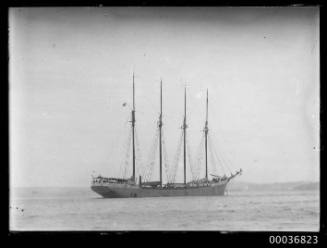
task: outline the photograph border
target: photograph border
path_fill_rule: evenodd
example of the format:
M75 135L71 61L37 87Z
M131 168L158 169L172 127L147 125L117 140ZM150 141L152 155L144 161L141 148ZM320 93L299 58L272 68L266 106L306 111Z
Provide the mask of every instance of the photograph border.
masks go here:
M322 166L324 163L326 127L326 108L324 98L324 92L326 92L326 46L327 42L326 37L326 6L319 2L315 2L299 4L294 1L279 1L271 2L253 1L244 5L239 3L234 4L228 1L215 5L208 3L208 1L188 1L178 1L171 5L164 1L110 1L109 5L102 3L93 3L85 2L73 3L66 1L47 3L45 4L40 1L29 1L28 3L21 1L15 1L7 5L6 8L1 8L1 22L2 40L6 43L1 46L3 54L2 56L5 69L1 75L3 79L2 87L2 102L4 119L3 123L5 133L7 129L7 141L4 147L8 148L6 155L1 156L8 161L7 172L1 173L6 177L1 180L4 185L0 188L7 189L4 195L7 195L8 205L3 204L4 208L3 213L7 213L7 228L7 236L10 240L17 239L19 240L35 238L45 242L60 240L57 238L77 238L82 244L85 237L99 241L106 241L114 239L122 240L126 237L143 240L141 244L147 243L145 239L149 239L149 233L153 239L158 238L158 242L165 244L162 238L171 237L189 241L201 241L198 236L200 235L202 239L210 240L219 247L221 243L228 244L253 244L270 245L268 238L272 235L278 235L282 236L289 235L317 235L319 238L319 245L326 244L326 237L327 233L326 224L327 219L326 210L326 167ZM17 231L9 231L9 193L10 189L9 184L9 96L9 89L8 65L9 58L8 45L8 12L10 7L31 7L80 6L90 7L101 6L204 6L225 6L292 6L296 5L305 6L320 6L320 232L284 232L257 231L253 232L243 231L233 231L229 232L213 231L104 231Z

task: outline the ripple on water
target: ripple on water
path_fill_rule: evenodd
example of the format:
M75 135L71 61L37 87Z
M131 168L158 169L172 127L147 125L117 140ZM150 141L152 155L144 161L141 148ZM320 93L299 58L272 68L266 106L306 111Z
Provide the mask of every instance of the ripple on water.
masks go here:
M70 192L61 192L57 189L50 192L33 193L29 199L27 194L11 200L12 206L20 206L25 209L24 214L20 214L11 212L10 221L10 228L16 230L126 230L222 230L226 231L251 230L315 230L319 228L319 204L318 197L314 194L302 194L291 192L281 194L272 194L268 195L246 192L246 196L242 194L224 197L180 197L113 199L99 199L87 189L84 193L78 191L78 197L70 198L69 196L74 195L74 191Z

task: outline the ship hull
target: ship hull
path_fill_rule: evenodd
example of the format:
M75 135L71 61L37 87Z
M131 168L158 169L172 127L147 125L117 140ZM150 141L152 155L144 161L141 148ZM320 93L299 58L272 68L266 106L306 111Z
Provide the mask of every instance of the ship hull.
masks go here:
M186 196L221 196L225 194L225 190L227 183L223 184L197 187L171 188L149 188L134 186L136 187L119 187L104 185L92 185L91 188L93 191L105 198L119 198L142 197L163 197Z

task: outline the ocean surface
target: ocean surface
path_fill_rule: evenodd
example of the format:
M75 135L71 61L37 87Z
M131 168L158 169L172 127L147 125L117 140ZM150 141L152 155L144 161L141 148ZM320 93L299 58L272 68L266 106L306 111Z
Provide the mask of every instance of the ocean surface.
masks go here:
M313 190L299 191L295 190L281 191L242 191L230 192L224 196L137 198L103 199L88 188L15 188L10 193L10 204L9 208L10 230L42 230L97 230L101 231L118 230L207 230L230 231L319 231L319 191Z

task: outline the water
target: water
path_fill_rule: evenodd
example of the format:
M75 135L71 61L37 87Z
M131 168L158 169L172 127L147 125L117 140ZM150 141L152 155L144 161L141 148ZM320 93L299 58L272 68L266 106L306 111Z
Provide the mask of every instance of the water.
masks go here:
M208 230L231 231L319 231L319 192L315 191L236 192L232 192L226 196L139 198L103 199L87 188L20 188L11 192L10 207L10 230L17 230L143 230Z

